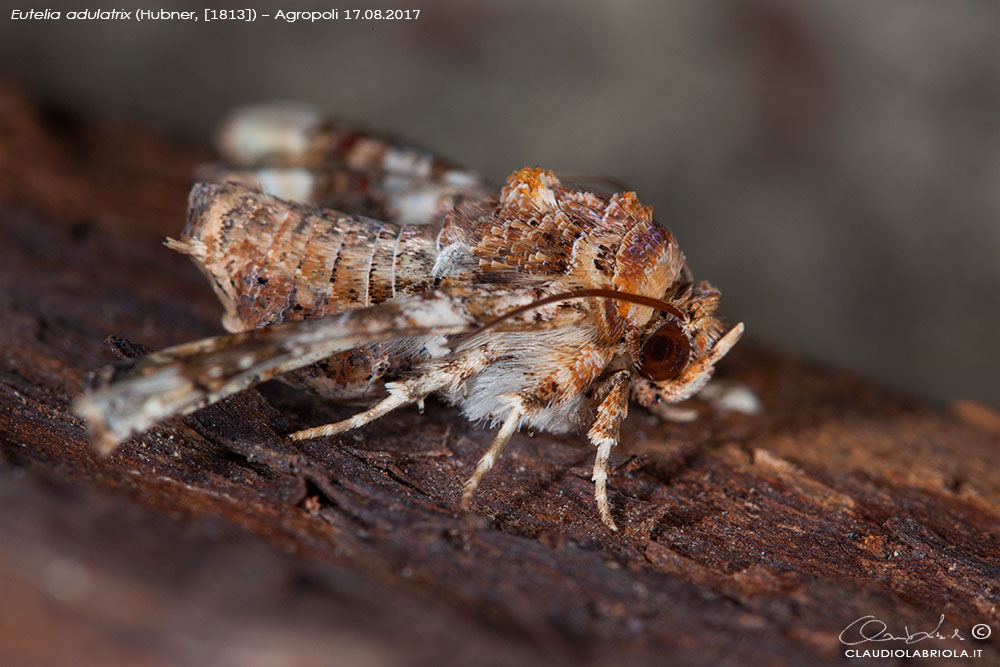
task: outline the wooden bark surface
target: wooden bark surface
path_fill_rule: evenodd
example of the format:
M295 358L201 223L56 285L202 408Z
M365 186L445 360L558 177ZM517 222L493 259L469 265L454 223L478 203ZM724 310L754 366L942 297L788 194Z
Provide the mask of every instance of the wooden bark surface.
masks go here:
M705 413L694 424L668 424L633 406L609 483L620 534L609 534L597 518L590 475L593 453L582 436L517 435L478 495L473 516L456 511L461 485L492 436L441 403L401 411L347 436L293 444L280 434L352 413L273 383L140 436L103 461L91 454L82 424L67 411L87 372L115 359L107 338L124 354L135 344L158 348L221 332L219 307L194 265L158 242L181 229L192 167L208 153L144 130L39 109L10 87L0 90L0 662L4 664L307 664L604 665L637 664L829 664L844 662L839 633L865 614L883 619L894 633L956 627L966 640L926 640L910 648L982 649L981 664L1000 663L1000 417L981 406L936 407L903 398L861 379L743 342L722 365L720 376L746 382L765 403L762 416ZM978 622L993 626L990 640L975 641L968 630ZM902 641L865 647L904 648Z

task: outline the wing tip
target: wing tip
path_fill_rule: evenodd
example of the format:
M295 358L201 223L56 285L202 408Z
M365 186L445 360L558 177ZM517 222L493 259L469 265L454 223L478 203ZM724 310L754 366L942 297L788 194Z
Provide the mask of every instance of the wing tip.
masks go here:
M71 409L73 413L85 422L93 450L97 453L100 458L105 458L113 452L122 442L123 438L118 437L108 425L106 410L102 407L100 401L90 394L84 394L76 399L73 403Z

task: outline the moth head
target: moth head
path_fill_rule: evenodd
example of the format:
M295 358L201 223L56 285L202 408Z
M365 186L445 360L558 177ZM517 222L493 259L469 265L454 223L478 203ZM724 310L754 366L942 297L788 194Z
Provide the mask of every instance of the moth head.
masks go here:
M478 327L451 340L449 345L454 349L500 324L547 304L577 299L599 298L639 305L659 312L641 327L631 329L622 340L621 353L627 360L630 356L633 372L633 394L640 403L649 407L661 401L674 402L687 398L701 389L711 376L715 365L739 339L744 325L737 325L722 337L723 325L715 314L719 301L719 292L707 282L694 284L687 282L672 287L664 299L604 288L589 288L551 294L510 310Z
M667 299L683 316L666 311L651 319L641 334L641 342L634 360L636 395L640 402L647 405L662 401L675 402L689 397L701 389L711 376L715 365L729 350L742 333L742 325L737 326L724 336L725 328L716 313L720 298L719 291L706 282L683 285L671 291Z

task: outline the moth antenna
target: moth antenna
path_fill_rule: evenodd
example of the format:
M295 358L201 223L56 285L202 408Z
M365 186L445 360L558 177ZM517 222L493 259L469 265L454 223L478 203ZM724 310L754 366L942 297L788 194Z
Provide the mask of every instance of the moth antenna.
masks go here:
M687 316L673 304L656 298L615 290L600 288L591 288L554 294L513 309L488 322L477 329L459 336L450 343L453 348L509 319L531 310L554 302L593 297L607 298L649 307L669 313L683 321L687 321Z

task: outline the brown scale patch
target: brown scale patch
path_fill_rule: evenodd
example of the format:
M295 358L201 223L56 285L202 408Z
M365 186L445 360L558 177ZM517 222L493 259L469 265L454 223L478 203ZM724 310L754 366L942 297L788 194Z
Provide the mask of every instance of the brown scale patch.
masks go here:
M641 206L634 192L617 193L612 196L606 208L601 224L607 228L612 229L622 234L626 233L636 225L652 219L652 206Z
M431 273L437 256L436 243L436 230L428 226L404 226L399 231L397 244L394 250L394 267L393 278L390 282L390 291L395 295L410 294L425 290L432 284Z
M284 212L280 226L275 233L274 242L257 270L257 274L250 276L245 285L245 295L254 306L255 314L261 312L266 322L278 322L284 319L300 319L303 308L298 296L298 286L302 283L298 271L315 228L313 211L297 207ZM264 281L258 280L261 276L266 277Z
M461 240L471 245L483 271L511 268L537 275L572 274L585 287L614 287L660 298L680 271L682 260L671 235L651 219L652 208L640 204L634 193L617 194L609 198L564 188L551 172L529 167L515 172L509 177L496 207L486 212L455 210L446 218L442 241ZM623 316L633 311L630 305L622 309Z
M329 300L334 303L352 307L364 306L367 295L368 271L374 241L378 232L378 227L367 224L358 224L346 228L342 245L331 280L331 290Z
M649 218L637 224L623 236L615 261L616 270L613 281L616 289L628 292L656 297L663 296L680 274L683 264L683 257L672 235ZM641 326L653 315L652 308L620 302L618 309L619 314L636 326Z
M399 226L391 225L384 225L379 231L376 237L369 267L367 271L367 302L372 303L380 303L392 297L394 274L394 252L396 248L396 242L400 232Z
M512 268L538 275L553 275L567 272L575 241L584 233L585 222L580 212L589 203L599 203L600 199L562 188L552 173L534 168L525 168L511 175L495 208L477 219L448 218L442 237L449 240L454 226L474 230L462 239L472 244L474 254L478 256L482 270ZM596 218L596 212L590 210L589 217ZM567 203L573 203L569 209L563 206Z
M576 356L561 368L557 375L557 382L563 387L564 395L567 398L577 395L592 383L600 374L607 365L614 352L613 348L590 343L582 346L577 352Z
M335 312L328 301L330 292L330 275L340 249L341 236L336 232L336 227L327 220L317 220L317 230L307 245L302 258L296 276L295 287L296 301L303 306L303 317Z
M515 172L509 177L498 201L492 209L473 206L458 206L446 216L441 238L443 243L461 241L471 246L483 274L500 273L513 269L520 273L538 276L567 276L570 284L585 288L609 288L659 298L663 297L682 271L683 258L672 235L652 219L652 208L641 204L634 193L616 194L610 197L564 188L551 172L529 167ZM620 331L622 318L634 326L641 326L654 314L651 308L623 303L602 309L602 335L608 339Z

